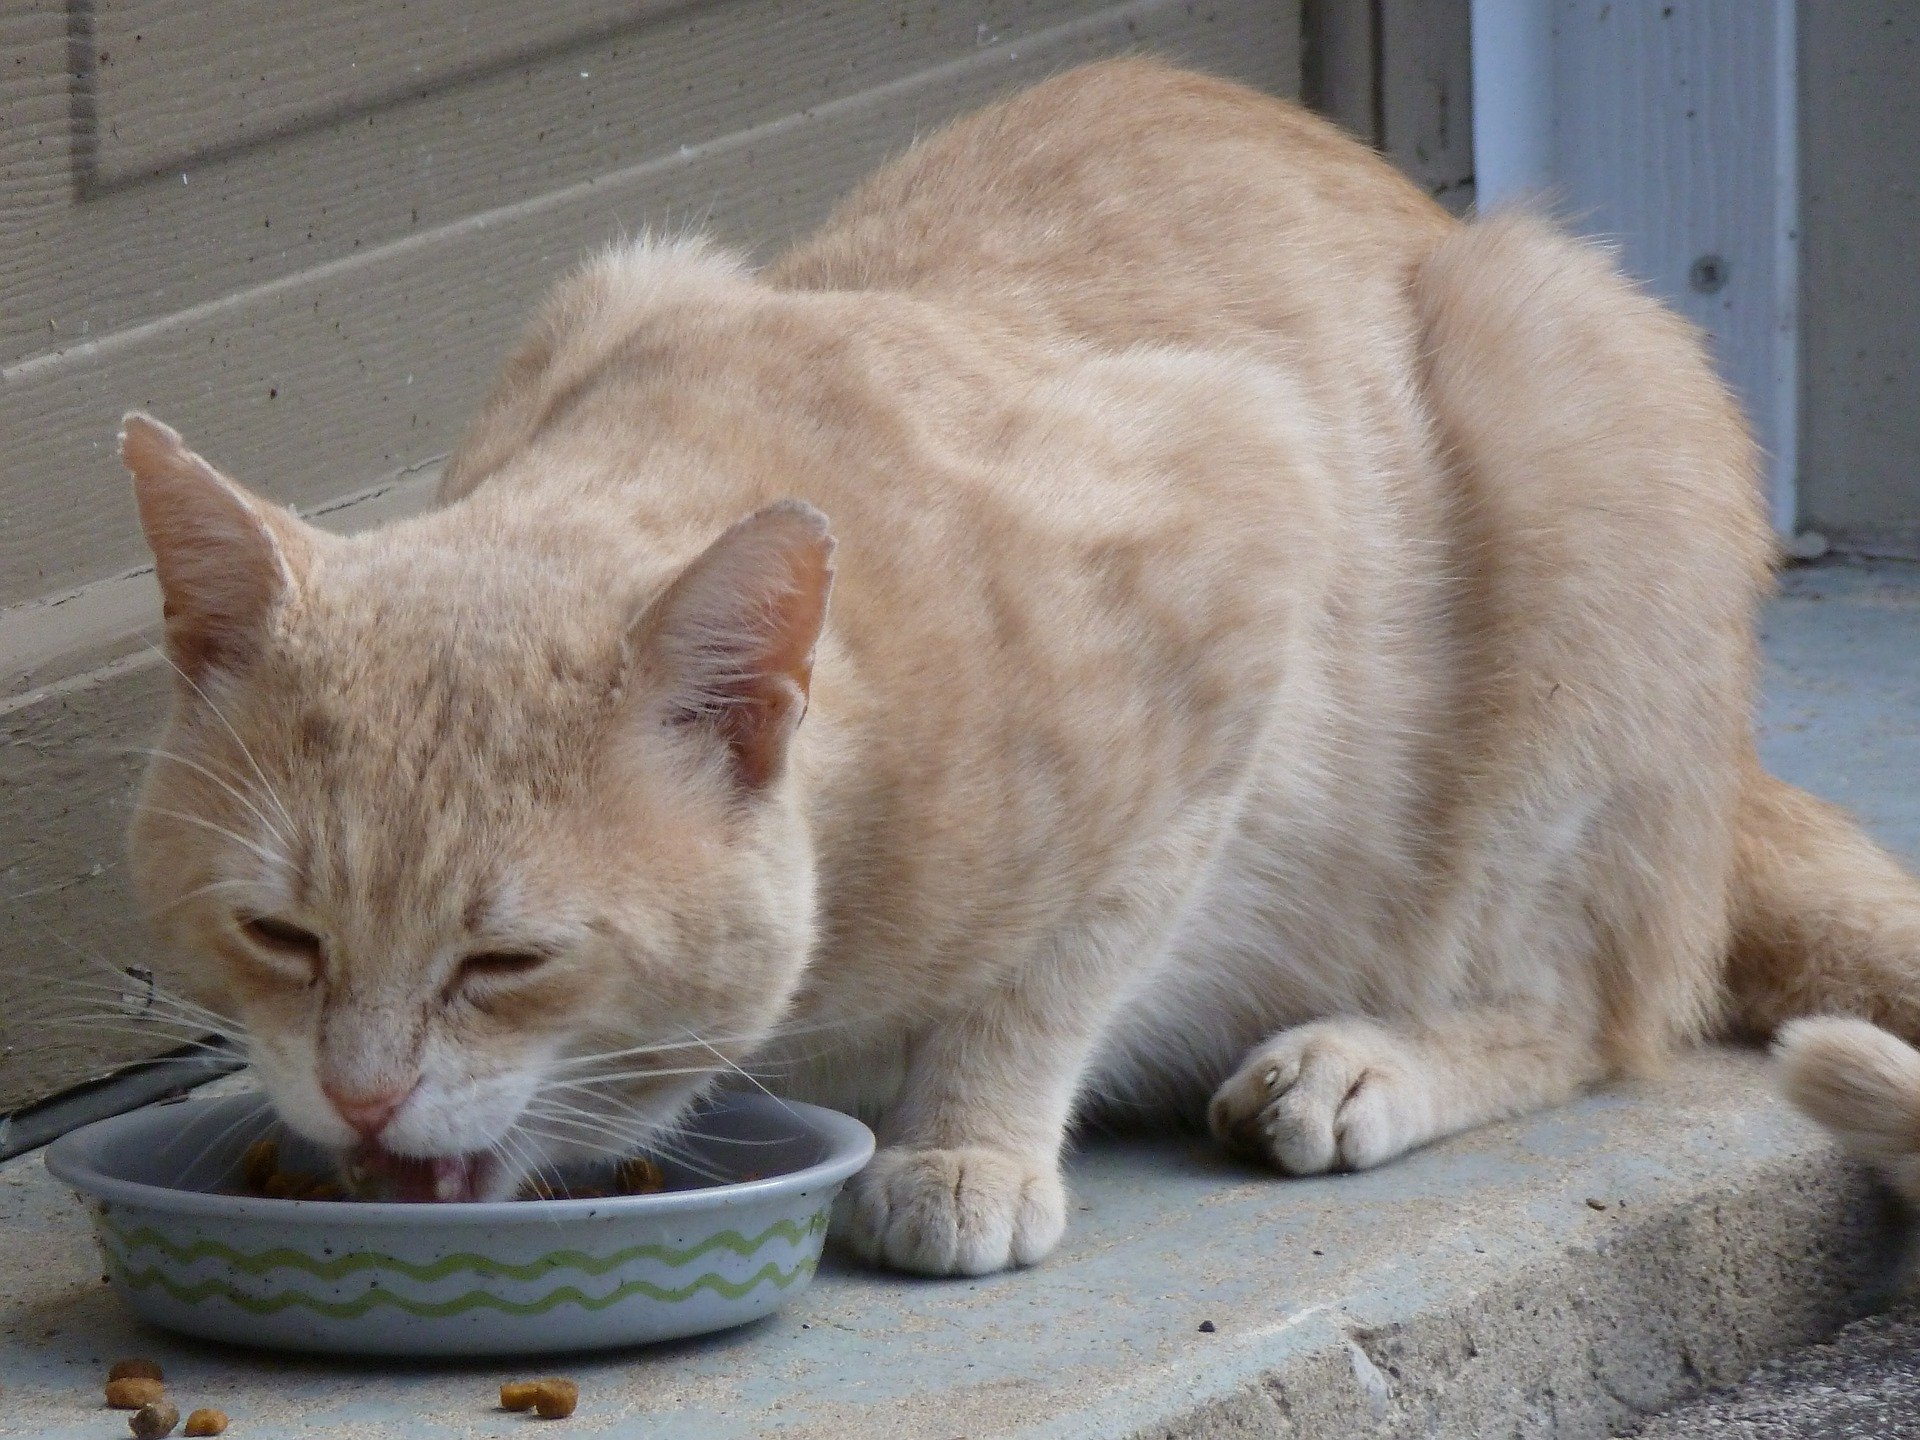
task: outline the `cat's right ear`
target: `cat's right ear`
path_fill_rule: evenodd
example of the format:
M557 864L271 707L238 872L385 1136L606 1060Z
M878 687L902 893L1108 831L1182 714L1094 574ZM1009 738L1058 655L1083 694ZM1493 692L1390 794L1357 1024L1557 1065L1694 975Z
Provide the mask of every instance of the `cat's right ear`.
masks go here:
M150 417L135 411L125 416L119 440L121 458L132 476L141 523L155 560L163 601L168 653L184 674L196 682L209 670L243 665L256 648L274 611L294 594L309 559L309 545L303 527L287 513L260 502L186 446L178 432Z
M784 772L789 746L807 708L815 649L823 629L833 577L831 561L835 546L825 515L810 505L788 500L762 509L728 529L670 585L639 622L634 643L654 674L650 702L660 723L705 731L724 751L734 783L746 794L762 790Z

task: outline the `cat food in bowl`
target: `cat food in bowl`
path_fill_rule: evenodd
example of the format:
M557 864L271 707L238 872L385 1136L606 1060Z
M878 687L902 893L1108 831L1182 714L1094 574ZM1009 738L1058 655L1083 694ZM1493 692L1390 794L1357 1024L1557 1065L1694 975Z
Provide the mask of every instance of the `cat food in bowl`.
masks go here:
M634 1345L728 1328L770 1313L806 1286L818 1261L833 1198L872 1153L873 1137L858 1120L819 1107L744 1093L724 1098L694 1118L656 1170L636 1165L564 1178L563 1198L444 1204L271 1197L244 1192L262 1171L261 1139L275 1140L274 1163L294 1174L327 1174L325 1158L279 1128L263 1097L251 1095L152 1107L98 1122L63 1137L48 1150L48 1169L87 1199L113 1285L142 1318L169 1329L230 1342L295 1350L394 1355L530 1354ZM666 1188L648 1193L612 1193L656 1180ZM757 1177L713 1184L712 1175Z

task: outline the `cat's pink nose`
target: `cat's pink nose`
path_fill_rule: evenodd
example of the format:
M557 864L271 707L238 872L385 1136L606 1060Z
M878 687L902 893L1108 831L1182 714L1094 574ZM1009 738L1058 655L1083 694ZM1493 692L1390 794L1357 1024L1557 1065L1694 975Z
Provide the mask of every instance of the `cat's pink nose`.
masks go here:
M369 1140L377 1137L411 1093L414 1084L373 1092L350 1091L323 1081L322 1088L327 1097L347 1123Z

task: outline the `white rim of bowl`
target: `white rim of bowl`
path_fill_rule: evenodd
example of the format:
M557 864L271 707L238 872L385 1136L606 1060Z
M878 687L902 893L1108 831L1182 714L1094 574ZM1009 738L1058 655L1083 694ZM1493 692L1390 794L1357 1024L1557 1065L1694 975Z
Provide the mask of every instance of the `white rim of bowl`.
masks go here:
M44 1160L50 1173L76 1191L114 1203L165 1213L308 1222L347 1221L377 1226L547 1224L569 1219L672 1214L745 1206L842 1183L863 1168L876 1146L871 1130L856 1117L809 1103L744 1094L727 1097L726 1104L787 1111L828 1144L828 1157L802 1169L760 1179L657 1194L571 1200L463 1202L315 1201L218 1194L124 1179L97 1168L96 1148L116 1132L147 1127L156 1113L176 1107L149 1107L94 1122L59 1138L50 1144ZM255 1098L251 1095L196 1102L209 1108Z

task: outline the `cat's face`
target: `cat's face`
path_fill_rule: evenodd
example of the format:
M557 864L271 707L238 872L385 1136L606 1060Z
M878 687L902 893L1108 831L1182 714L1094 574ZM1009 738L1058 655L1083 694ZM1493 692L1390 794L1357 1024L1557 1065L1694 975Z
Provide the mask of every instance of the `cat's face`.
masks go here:
M154 423L130 417L124 446L167 601L169 654L181 674L174 713L141 795L130 838L140 893L185 985L244 1026L252 1065L284 1119L299 1132L388 1169L402 1194L468 1199L508 1193L529 1169L571 1153L634 1148L773 1030L801 978L812 937L812 863L787 767L830 580L824 522L804 507L777 507L738 525L687 568L628 577L613 547L540 546L470 537L448 512L352 541L320 534L244 495Z

